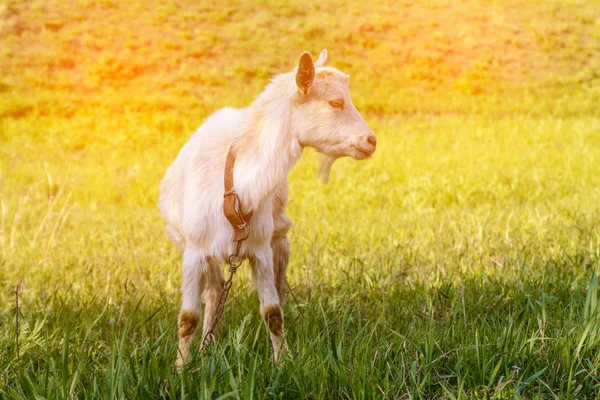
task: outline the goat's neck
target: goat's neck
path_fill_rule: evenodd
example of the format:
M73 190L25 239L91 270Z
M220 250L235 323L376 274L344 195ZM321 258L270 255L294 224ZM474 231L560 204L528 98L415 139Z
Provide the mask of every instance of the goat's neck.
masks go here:
M254 105L247 109L249 116L249 127L236 144L237 154L235 173L235 187L241 198L246 212L257 209L274 191L278 185L285 181L289 172L302 153L302 149L293 135L291 127L291 106L289 101L272 101L262 105Z

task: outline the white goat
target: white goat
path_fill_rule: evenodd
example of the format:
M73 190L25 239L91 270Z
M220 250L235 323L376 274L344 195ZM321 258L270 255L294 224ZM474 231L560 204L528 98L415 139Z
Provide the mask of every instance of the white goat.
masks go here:
M285 213L288 194L287 176L291 168L300 157L304 147L312 147L325 155L323 174L327 180L329 167L337 157L350 156L356 159L366 159L375 152L376 138L352 103L349 92L349 76L334 68L323 66L328 54L324 49L315 64L309 53L303 53L297 71L275 76L267 87L249 107L242 109L225 108L213 114L192 136L167 171L160 185L160 209L167 222L167 230L173 242L183 251L182 272L182 304L179 320L179 353L177 364L181 367L190 357L189 347L199 324L202 300L205 305L203 329L205 336L212 322L224 282L220 267L234 251L233 229L223 213L223 178L225 161L231 144L235 142L236 158L234 173L235 190L239 195L244 212L253 212L248 239L243 244L240 255L250 260L253 278L260 300L260 312L269 330L276 360L288 348L284 342L283 313L287 264L289 260L290 246L286 235L292 223Z

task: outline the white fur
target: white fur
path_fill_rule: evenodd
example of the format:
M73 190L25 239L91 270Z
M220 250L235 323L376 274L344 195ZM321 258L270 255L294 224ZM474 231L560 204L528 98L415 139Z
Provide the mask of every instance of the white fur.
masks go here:
M284 213L287 200L287 177L290 170L302 154L303 147L310 146L332 159L348 155L358 159L368 158L375 149L373 134L351 102L348 87L348 76L333 68L321 67L328 55L324 49L316 65L315 76L307 96L296 85L295 72L278 75L249 107L242 109L225 108L211 115L183 147L161 182L159 205L167 224L167 230L172 240L183 252L183 301L182 308L200 314L200 296L206 305L204 325L205 332L214 312L216 295L222 288L223 278L218 265L227 261L227 257L234 251L233 230L222 211L224 186L223 182L225 159L231 143L236 143L237 155L234 171L235 190L239 194L244 212L253 211L249 237L242 245L242 256L252 260L254 281L260 298L261 313L266 307L282 303L285 268L289 257L289 246L285 237L291 223ZM276 358L284 344L282 335L271 333ZM180 345L180 365L189 357L189 338ZM344 108L333 108L329 102L342 99ZM274 265L273 258L285 261L285 265ZM274 245L283 239L286 245Z
M320 54L318 59L314 64L315 68L322 67L323 67L326 62L328 57L328 53L326 49L323 49Z

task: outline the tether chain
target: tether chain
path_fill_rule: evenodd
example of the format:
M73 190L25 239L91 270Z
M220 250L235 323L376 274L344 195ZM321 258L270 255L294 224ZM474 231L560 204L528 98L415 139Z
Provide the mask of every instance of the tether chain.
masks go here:
M212 342L214 338L214 333L218 322L223 314L224 306L233 283L233 277L237 270L241 265L243 261L239 254L242 244L242 240L236 242L236 249L234 253L230 255L228 260L229 264L229 270L230 274L222 290L217 308L215 311L215 315L210 328L203 338L202 345L203 348L207 348Z

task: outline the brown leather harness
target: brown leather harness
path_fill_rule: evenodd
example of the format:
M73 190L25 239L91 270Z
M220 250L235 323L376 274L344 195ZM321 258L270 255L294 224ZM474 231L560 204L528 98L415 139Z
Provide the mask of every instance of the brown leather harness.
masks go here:
M234 242L236 242L235 252L228 257L230 275L228 279L224 284L211 326L203 338L202 346L205 348L212 342L217 323L221 317L224 310L224 305L232 285L232 281L233 277L243 260L239 254L241 249L242 242L248 238L249 234L249 223L252 216L252 211L245 214L242 209L242 205L237 192L233 189L234 185L234 167L236 155L234 143L229 148L225 165L224 176L224 194L223 211L226 217L234 229Z
M229 149L227 156L224 173L224 196L223 211L226 217L234 229L235 236L234 241L238 243L248 238L249 232L249 222L252 216L252 211L246 214L244 214L241 208L241 202L238 195L234 189L234 175L233 177L235 160L236 159L235 144L232 144Z

